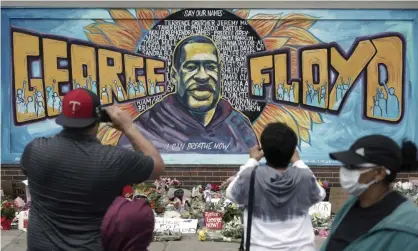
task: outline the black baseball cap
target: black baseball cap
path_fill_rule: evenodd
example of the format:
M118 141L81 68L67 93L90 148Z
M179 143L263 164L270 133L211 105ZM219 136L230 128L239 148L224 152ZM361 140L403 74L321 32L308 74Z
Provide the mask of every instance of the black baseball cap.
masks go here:
M100 98L93 92L87 89L80 88L71 91L66 94L63 99L62 106L62 112L56 119L56 123L64 127L73 128L80 128L87 127L91 125L99 120L99 114L98 109L101 104Z
M349 169L360 169L363 164L373 164L382 166L394 172L398 172L402 165L402 153L401 149L397 143L389 137L381 135L369 135L371 136L366 136L359 139L351 146L349 150L341 152L330 153L330 157L334 160L337 160L341 162Z

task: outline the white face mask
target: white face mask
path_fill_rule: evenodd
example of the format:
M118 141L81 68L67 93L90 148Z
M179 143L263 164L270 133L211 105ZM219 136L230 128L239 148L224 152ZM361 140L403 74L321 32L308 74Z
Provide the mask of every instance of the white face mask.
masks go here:
M341 166L340 171L340 182L343 189L348 193L355 196L359 196L360 195L368 189L368 187L377 182L377 180L374 180L367 184L365 184L359 183L359 178L361 174L366 173L372 170L373 169L359 170L351 170Z

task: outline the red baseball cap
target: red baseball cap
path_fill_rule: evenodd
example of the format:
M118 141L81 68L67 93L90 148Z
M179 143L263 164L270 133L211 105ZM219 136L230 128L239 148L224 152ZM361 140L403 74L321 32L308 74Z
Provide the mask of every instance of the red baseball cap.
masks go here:
M80 128L87 127L99 120L99 114L98 109L101 105L100 98L93 92L87 89L81 88L70 91L63 97L62 112L56 119L56 123L64 127L73 128Z

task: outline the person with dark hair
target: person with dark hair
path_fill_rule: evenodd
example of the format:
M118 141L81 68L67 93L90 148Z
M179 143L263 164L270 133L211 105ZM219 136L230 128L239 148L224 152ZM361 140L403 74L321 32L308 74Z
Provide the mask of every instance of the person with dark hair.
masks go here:
M194 35L181 40L174 50L170 72L170 81L175 87L175 93L167 95L159 102L144 112L134 122L147 138L162 152L170 153L183 151L205 153L247 153L248 149L259 142L250 122L246 116L234 108L228 101L221 98L222 93L221 80L221 57L215 44L208 36ZM123 134L117 144L130 148L129 140ZM186 147L177 147L180 143Z
M246 237L250 183L251 172L256 168L255 177L252 220L250 245L252 251L270 251L275 250L302 251L315 251L314 232L308 211L311 206L323 200L326 194L324 189L320 186L312 172L299 157L297 146L297 138L295 132L285 124L279 123L271 123L265 128L261 136L261 147L255 146L250 151L250 158L233 179L226 190L226 198L244 207L244 228ZM264 155L266 162L266 166L255 167ZM291 162L292 166L288 167Z
M152 240L155 222L154 212L145 198L134 199L131 201L123 197L117 197L109 208L103 220L101 227L101 239L104 251L146 251Z
M127 184L140 183L150 178L157 178L165 169L163 160L156 149L140 132L133 124L130 115L115 106L106 107L106 110L112 122L112 126L121 131L126 135L136 152L120 147L102 145L96 136L102 116L99 97L94 93L86 89L75 89L66 94L63 99L62 113L57 117L56 122L64 128L59 134L51 137L36 138L26 146L21 157L21 168L28 178L32 202L28 225L28 251L37 251L56 250L65 251L84 250L101 251L100 228L104 215L116 197L120 196L122 190Z
M406 169L409 170L416 169L416 146L410 141L404 142L401 149L398 144L388 137L381 135L371 135L360 138L352 145L349 150L330 154L332 159L340 161L344 166L340 168L340 182L343 189L352 196L346 202L337 213L331 227L331 232L321 249L322 251L347 250L360 251L367 250L391 251L395 250L410 251L418 251L418 208L414 203L395 191L391 190L391 184L395 179L397 173Z

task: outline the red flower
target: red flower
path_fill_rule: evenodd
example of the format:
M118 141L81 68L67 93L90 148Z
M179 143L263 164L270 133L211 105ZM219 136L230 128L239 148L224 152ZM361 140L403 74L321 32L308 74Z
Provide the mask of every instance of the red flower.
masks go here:
M216 192L219 191L219 185L217 184L211 184L212 187L212 191Z
M122 193L123 196L126 197L130 197L130 195L134 193L134 192L133 188L129 185L128 185L124 187Z
M3 206L5 209L9 209L11 207L11 203L9 202L5 202L3 205Z
M204 189L203 191L203 188L200 188L199 191L201 193L203 193Z

